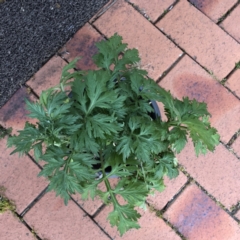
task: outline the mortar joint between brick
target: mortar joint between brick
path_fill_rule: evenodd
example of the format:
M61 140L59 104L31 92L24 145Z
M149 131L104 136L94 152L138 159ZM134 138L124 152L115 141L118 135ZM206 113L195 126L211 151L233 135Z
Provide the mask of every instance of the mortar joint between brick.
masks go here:
M46 194L48 187L47 187L41 192L40 193L26 208L19 214L20 217L24 217L25 214L32 208L33 208L36 203Z
M221 141L220 142L225 148L239 160L240 160L240 155L239 157L231 146L234 142L236 139L232 140L235 136L236 132L227 144L226 144Z
M90 24L94 23L98 18L99 18L109 9L118 1L116 0L110 0L107 5L100 10L93 18L90 23L90 20L89 23Z
M155 206L153 206L147 202L146 201L147 208L148 206L149 211L155 213L156 216L162 219L165 223L166 224L179 236L182 240L187 240L178 230L175 226L170 223L170 221L169 221L163 216L163 212L162 211L155 208L153 207Z
M184 51L179 58L166 70L163 72L161 76L157 79L156 83L159 83L162 79L166 77L171 70L178 64L185 55Z
M100 213L100 212L104 210L106 206L106 204L102 204L99 208L98 206L98 209L93 213L91 217L94 218L96 218Z
M34 89L30 87L26 82L24 85L24 87L26 87L28 94L30 94L34 95L34 98L35 96L38 100L39 98L38 94L34 91Z
M152 22L149 16L145 11L146 10L142 9L137 5L133 3L129 0L125 0L125 2L126 2L131 6L139 13L145 18L149 21Z
M164 11L153 23L155 25L161 20L175 7L177 3L179 3L180 0L177 0L173 3L165 10Z
M216 23L218 25L220 25L232 12L239 4L239 1L235 3L227 12L222 15L222 17L220 17Z
M31 159L31 161L36 165L37 165L38 168L42 170L43 168L32 156L28 153L25 154Z
M100 226L94 218L94 216L93 218L94 214L91 216L78 202L71 196L70 195L71 200L84 212L85 216L88 216L93 222L97 227L99 227L102 232L111 240L113 240L109 234ZM101 208L100 211L102 210Z
M41 238L40 238L38 234L34 228L29 226L27 222L22 218L24 217L22 217L18 214L16 213L17 218L18 218L23 225L30 231L37 240L45 240Z

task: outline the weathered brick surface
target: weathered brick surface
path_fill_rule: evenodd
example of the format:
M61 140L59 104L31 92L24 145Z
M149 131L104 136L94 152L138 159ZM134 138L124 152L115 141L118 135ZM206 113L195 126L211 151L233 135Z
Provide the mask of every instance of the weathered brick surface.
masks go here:
M236 240L240 239L240 230L238 225L236 221L235 221L211 199L195 185L192 185L187 188L183 192L170 207L164 215L188 240Z
M182 52L159 31L139 13L129 4L121 0L120 0L115 4L104 14L97 20L94 24L102 33L108 37L112 36L114 33L118 33L123 37L123 41L129 44L129 48L137 48L140 54L142 67L148 71L150 77L154 78L155 80L160 77L162 73L166 70L177 60L179 56Z
M216 0L207 1L203 0L189 0L189 2L190 2L215 22L217 22L221 19L220 18L224 16L227 12L236 2L236 0L220 0L222 1Z
M18 154L10 155L13 150L6 147L7 139L0 139L0 186L4 186L6 189L6 193L5 193L7 197L15 202L17 208L17 212L20 213L34 200L47 185L47 182L42 178L38 178L37 176L40 170L30 159L26 156L19 158Z
M14 216L13 215L11 212L4 212L6 213L0 214L0 239L3 240L34 240L35 238L31 232L27 229L21 221Z
M150 196L147 198L147 202L153 206L156 209L160 210L165 207L165 206L181 189L187 181L187 178L181 171L178 177L174 179L170 179L167 177L166 177L164 182L166 187L164 191L162 192L161 193L156 191L155 195L154 196Z
M211 116L210 120L213 126L218 129L221 137L221 140L227 143L239 128L240 116L240 101L231 93L219 83L215 80L204 70L195 62L187 56L184 56L181 60L172 70L159 84L164 88L170 90L173 95L178 98L182 98L183 96L187 96L191 99L195 99L201 102L206 102Z
M12 97L0 110L0 123L3 127L7 128L12 127L13 131L12 130L12 134L16 134L18 130L22 130L25 126L25 122L28 121L32 123L36 122L36 121L26 116L29 112L26 110L26 106L25 99L26 99L30 101L35 101L36 99L33 95L28 93L28 91L25 87L21 87Z
M238 24L240 20L240 5L238 5L231 13L231 14L227 16L227 17L221 24L221 25L225 30L226 31L239 42L240 42L240 35L239 26Z
M97 48L95 45L95 43L103 39L103 38L91 25L87 23L73 36L59 52L62 56L63 57L69 61L73 60L77 57L81 57L81 59L77 62L76 67L77 69L86 70L90 69L94 69L97 67L96 66L92 60L92 56L97 53Z
M238 137L234 142L231 147L232 147L234 151L238 156L239 158L240 156L240 136L238 136Z
M196 158L192 142L189 142L186 147L178 156L179 162L183 165L188 173L202 186L212 195L218 200L226 207L229 209L239 201L240 201L240 193L238 190L240 187L240 179L239 175L240 169L240 161L230 152L222 145L217 146L214 153L208 153L204 156L203 154Z
M60 197L55 197L55 193L51 192L52 193L48 193L44 196L40 200L24 217L25 221L36 230L42 239L56 240L74 240L78 239L89 240L96 239L105 240L109 239L91 219L87 216L84 213L74 202L70 201L66 207L63 201Z
M100 212L100 213L95 219L102 228L115 240L134 240L138 239L145 240L150 240L148 239L155 240L163 239L172 240L179 240L181 239L161 218L157 217L155 213L148 210L147 209L145 213L142 209L140 213L142 216L139 221L141 228L137 230L136 229L132 229L130 230L121 237L119 233L118 232L116 227L112 228L110 224L107 220L107 217L109 213L113 210L112 206L107 206L104 210Z
M42 91L59 84L63 67L67 64L62 58L58 56L54 56L36 73L34 75L27 83L28 87L29 85L40 97L40 95Z
M230 71L234 68L236 62L240 61L240 45L232 38L203 14L187 1L182 0L162 19L157 23L157 27L173 39L173 41L180 45L188 54L203 66L214 73L215 76L220 80L227 76Z
M161 16L164 12L166 10L176 1L172 0L153 0L149 1L141 0L130 0L130 2L134 4L143 14L147 14L147 15L153 23L154 22L155 22L159 16Z
M225 85L232 91L240 98L240 69L237 69L228 79Z

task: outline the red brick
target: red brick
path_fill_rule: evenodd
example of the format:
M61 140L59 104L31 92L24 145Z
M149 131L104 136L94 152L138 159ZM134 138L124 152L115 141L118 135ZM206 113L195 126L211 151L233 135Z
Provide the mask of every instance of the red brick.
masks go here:
M36 73L34 75L27 83L27 85L31 87L34 91L36 93L37 93L39 97L42 91L59 84L63 67L67 64L64 60L57 56L54 56Z
M178 177L174 179L170 179L167 177L166 177L164 182L165 182L166 187L164 191L162 192L161 193L156 191L155 196L150 196L147 198L147 202L153 206L154 208L159 210L163 209L168 202L173 199L173 197L177 194L187 181L187 178L181 171Z
M20 213L42 192L47 185L47 182L42 178L38 178L37 176L40 170L30 159L26 156L19 158L18 154L10 155L13 150L6 147L7 140L5 139L0 140L0 141L0 186L4 186L6 189L5 193L7 197L15 202L17 208L17 212Z
M157 23L157 26L165 33L169 36L181 47L198 62L214 74L220 80L227 76L230 71L234 68L236 62L238 62L240 58L240 45L207 17L196 9L195 7L186 1L180 1L166 16Z
M239 97L240 97L240 69L237 69L228 79L225 85L230 89Z
M212 195L226 207L229 209L239 201L240 201L240 193L238 189L240 188L240 180L239 176L240 168L240 161L230 152L222 145L217 146L214 153L210 153L196 157L193 146L193 145L190 141L185 148L178 156L179 161L185 168L188 173L203 187Z
M66 207L63 201L60 197L55 197L55 193L51 192L52 193L48 193L36 203L24 217L25 221L35 230L41 238L63 240L73 240L80 239L87 240L98 239L102 240L109 239L91 219L87 216L84 213L74 202L70 201Z
M84 201L84 200L81 199L81 195L79 194L75 194L73 197L76 202L87 212L91 215L93 215L103 204L103 203L99 197L96 197L93 201L90 197L89 199ZM111 178L112 179L109 179L110 184L114 187L117 183L118 182L118 178ZM103 191L106 191L106 188L104 183L102 182L103 183L99 184L99 189Z
M238 136L238 137L234 142L231 147L232 147L235 153L240 157L240 136Z
M218 22L219 19L224 16L224 15L236 2L236 0L220 0L222 1L216 0L207 1L203 0L188 0L201 11L205 14L215 22Z
M160 32L147 20L139 13L129 4L121 0L115 3L105 14L103 14L94 24L102 33L108 37L112 36L116 32L123 37L124 42L128 43L129 48L138 48L140 55L142 68L147 70L151 78L158 79L164 71L168 69L178 58L182 53L177 47Z
M36 122L36 121L26 116L29 112L26 110L26 106L25 99L26 99L30 101L35 101L36 99L33 95L28 93L28 90L24 87L18 90L12 97L0 110L0 123L3 127L7 128L12 127L13 129L12 134L16 134L18 130L22 130L25 126L25 122L28 121L32 123Z
M141 12L145 13L149 17L152 22L155 22L159 16L161 16L164 12L166 10L176 1L172 0L153 0L149 1L141 0L130 0L130 2L134 4Z
M11 212L6 212L2 214L0 214L0 230L1 228L0 235L0 239L3 240L34 240L35 238L31 232L22 224L20 220L15 217Z
M107 206L104 210L100 212L100 213L95 219L102 228L115 240L134 240L138 239L145 240L150 240L148 239L155 240L163 239L172 240L179 240L181 239L161 218L157 217L155 213L148 210L147 209L145 213L142 209L140 213L142 216L139 221L139 223L141 227L140 229L132 229L130 230L121 237L119 233L118 232L116 227L112 228L110 224L107 219L108 214L113 210L113 206Z
M174 203L170 207L164 215L185 237L189 240L236 240L240 239L240 230L238 224L210 198L195 185L191 185L186 189L184 191Z
M81 58L77 63L76 68L83 70L93 69L97 68L96 67L92 60L92 56L97 53L97 47L95 46L96 42L98 42L104 38L91 26L91 25L87 23L75 34L73 38L69 40L66 44L59 52L63 57L69 61L73 60L77 57L81 57Z
M240 42L240 38L239 25L236 23L239 23L240 19L240 5L238 5L227 17L221 24L222 27L233 37L239 42Z
M159 84L164 88L170 90L173 95L178 98L182 98L183 96L187 96L191 99L195 98L198 101L207 103L208 109L212 117L209 119L214 127L217 128L221 136L221 140L226 143L227 143L234 134L239 128L240 116L240 101L224 87L214 79L196 63L186 55L183 58Z

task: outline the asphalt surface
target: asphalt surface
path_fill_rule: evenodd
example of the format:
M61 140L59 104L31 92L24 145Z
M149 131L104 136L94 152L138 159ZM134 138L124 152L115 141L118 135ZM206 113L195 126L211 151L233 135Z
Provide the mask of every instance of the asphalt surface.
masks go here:
M0 0L0 88L0 108L4 105L14 93L58 51L74 34L80 28L98 12L109 0Z

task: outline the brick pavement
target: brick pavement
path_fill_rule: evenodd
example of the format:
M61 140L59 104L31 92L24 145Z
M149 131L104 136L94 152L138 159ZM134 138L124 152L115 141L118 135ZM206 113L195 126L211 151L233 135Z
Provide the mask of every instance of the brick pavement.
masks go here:
M165 191L147 199L150 208L140 218L141 230L131 230L122 239L152 240L156 239L177 240L183 239L198 240L240 240L239 224L240 220L240 137L238 132L240 128L240 70L234 65L240 61L239 4L237 0L210 1L190 0L155 0L151 1L133 0L117 0L99 17L92 19L73 36L28 82L0 109L0 125L5 128L12 127L14 133L22 128L27 119L24 98L34 102L42 91L58 82L62 67L78 55L83 57L76 66L80 69L91 69L96 68L90 58L96 51L94 43L117 32L121 35L130 47L138 48L142 60L141 65L159 85L171 91L175 97L188 96L207 103L211 114L211 122L219 131L222 142L213 153L196 158L190 145L178 156L182 171L177 179L171 181L167 179ZM115 228L111 228L105 218L111 207L104 207L100 200L82 202L77 194L66 208L61 200L52 193L44 193L48 182L42 178L36 178L42 164L37 165L30 155L20 159L15 155L9 155L10 150L6 148L6 139L1 139L0 144L0 186L7 188L5 195L16 203L16 213L6 212L0 215L0 240L27 239L56 240L121 239Z

